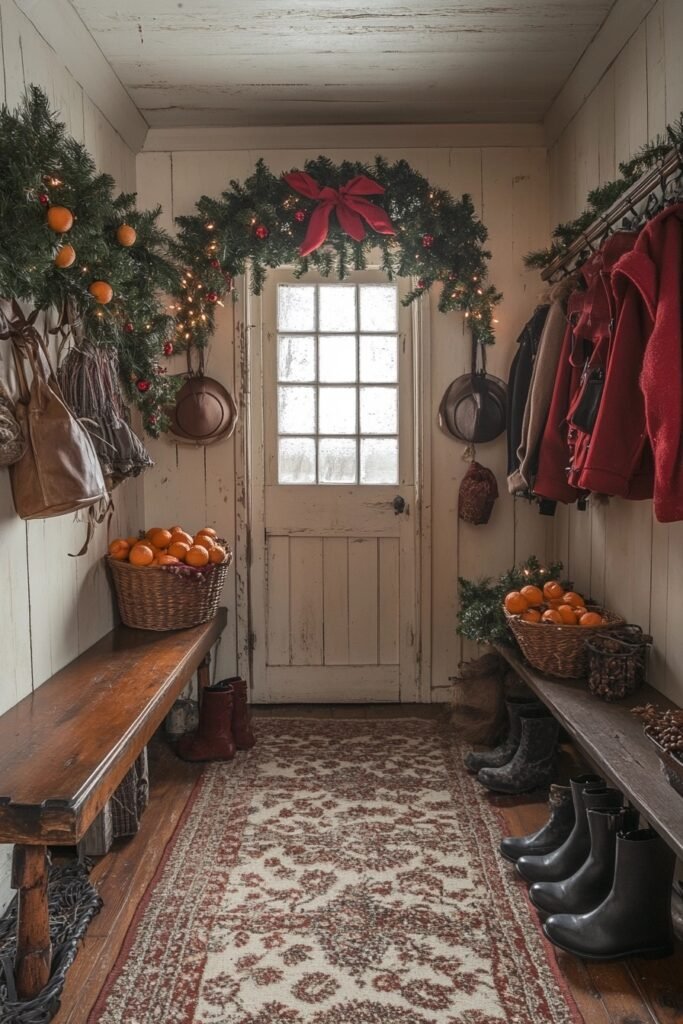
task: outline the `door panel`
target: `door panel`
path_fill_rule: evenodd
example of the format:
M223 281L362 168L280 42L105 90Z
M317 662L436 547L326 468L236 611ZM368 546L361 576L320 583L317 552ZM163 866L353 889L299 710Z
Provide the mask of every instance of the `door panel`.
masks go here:
M264 422L263 469L263 512L265 555L264 609L254 617L265 625L265 650L258 659L263 677L253 679L256 701L393 701L414 699L417 689L416 510L413 349L409 317L381 274L362 273L350 285L310 284L312 274L300 285L280 271L270 277L263 303L262 344ZM394 499L403 498L404 511L398 512ZM394 334L386 325L396 315ZM346 483L326 482L346 478Z

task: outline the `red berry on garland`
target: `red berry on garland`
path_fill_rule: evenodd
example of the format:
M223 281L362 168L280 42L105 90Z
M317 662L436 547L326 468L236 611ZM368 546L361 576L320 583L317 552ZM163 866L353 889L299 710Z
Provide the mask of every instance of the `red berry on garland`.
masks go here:
M174 350L173 345L171 341L167 341L164 345L163 349L164 355L168 356L172 355Z
M216 303L218 300L218 294L214 291L208 291L206 297L208 302L212 303Z
M148 417L148 425L153 426L155 426L157 422L157 417L153 414Z
M424 234L421 240L423 248L432 248L434 241L434 236L430 234Z
M38 196L38 200L42 206L47 206L49 203L49 196L44 193L40 193Z
M422 290L424 290L427 286L427 282L423 279L419 279L417 282L417 287Z
M256 237L261 240L264 240L269 236L269 230L265 225L261 224L256 227L255 232Z
M142 393L144 393L150 390L151 384L149 380L143 379L138 380L136 385L138 390Z
M130 322L128 322L124 325L123 329L125 333L129 334L133 333L134 329L134 325Z
M300 223L304 221L306 217L306 213L302 210L298 210L295 214L295 220Z
M210 262L211 267L215 269L219 269L220 267L220 262L217 258L213 258Z

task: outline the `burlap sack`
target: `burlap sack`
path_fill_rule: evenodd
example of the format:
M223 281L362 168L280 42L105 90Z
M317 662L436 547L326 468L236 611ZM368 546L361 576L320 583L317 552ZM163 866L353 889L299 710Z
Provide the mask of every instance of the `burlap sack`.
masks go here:
M451 716L452 725L461 738L471 743L489 745L495 744L501 734L504 715L503 684L504 671L502 661L496 653L486 654L475 660L461 663L458 676L451 678L454 685L453 708Z

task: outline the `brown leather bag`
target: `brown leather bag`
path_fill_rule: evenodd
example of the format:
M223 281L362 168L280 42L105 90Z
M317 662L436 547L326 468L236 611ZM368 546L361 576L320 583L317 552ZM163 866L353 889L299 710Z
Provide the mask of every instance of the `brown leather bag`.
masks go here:
M2 336L10 338L16 368L20 393L16 406L16 415L28 443L26 451L20 460L10 467L10 477L16 513L23 519L50 518L87 508L107 498L105 483L95 449L87 432L65 403L50 364L47 351L34 325L36 312L25 318L17 303L13 302L11 319L6 318L7 327ZM26 367L31 368L32 378L29 386Z

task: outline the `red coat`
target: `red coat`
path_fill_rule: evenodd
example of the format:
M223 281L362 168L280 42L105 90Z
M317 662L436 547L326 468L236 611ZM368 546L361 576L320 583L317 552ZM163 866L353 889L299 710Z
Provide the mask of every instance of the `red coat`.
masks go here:
M634 249L619 260L613 274L615 288L625 292L624 309L628 308L632 329L646 340L640 378L645 424L654 459L654 508L658 521L665 522L683 520L683 315L682 291L683 271L683 203L666 208L642 229ZM623 420L614 424L621 436L626 425Z

